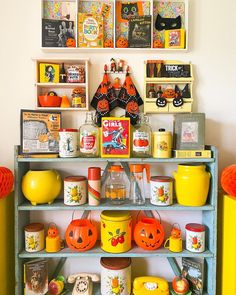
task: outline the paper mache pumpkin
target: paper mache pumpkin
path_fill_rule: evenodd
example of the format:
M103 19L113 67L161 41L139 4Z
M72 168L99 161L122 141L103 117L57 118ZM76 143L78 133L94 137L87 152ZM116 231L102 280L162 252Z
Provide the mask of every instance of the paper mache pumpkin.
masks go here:
M90 249L94 246L97 240L97 231L96 227L92 224L90 220L84 219L78 219L76 220L72 220L70 224L68 225L65 236L67 245L71 250L78 251L82 252Z
M128 40L127 39L123 37L119 37L116 41L116 47L119 48L127 48L128 46Z
M106 39L104 42L104 47L107 48L113 48L114 47L112 39Z
M162 97L167 98L175 98L176 94L174 89L170 88L166 88L163 92Z
M48 228L48 232L47 232L49 237L54 238L58 236L59 234L58 228L57 228L55 224L50 224L50 227Z
M69 47L76 47L76 43L75 39L71 38L68 38L66 42L66 46Z
M155 40L154 40L153 44L153 48L163 48L164 47L162 41L159 39Z

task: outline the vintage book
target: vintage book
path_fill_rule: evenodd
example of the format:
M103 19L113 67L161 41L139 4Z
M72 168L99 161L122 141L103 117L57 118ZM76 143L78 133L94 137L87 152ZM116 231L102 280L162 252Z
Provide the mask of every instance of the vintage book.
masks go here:
M94 48L99 47L103 47L104 31L103 22L103 18L102 16L97 14L79 13L78 16L78 46L81 47L90 47Z
M48 261L44 259L38 259L36 260L30 261L25 263L24 266L24 281L25 285L24 294L27 295L43 295L47 293L48 291Z
M73 48L74 46L75 48L75 37L74 26L74 22L72 21L49 19L42 19L42 47L71 47L72 39L74 44Z
M174 150L174 157L177 158L210 158L212 157L212 153L211 150Z
M123 157L130 157L130 118L107 117L102 117L101 136L101 157L112 157L116 158Z
M59 153L59 131L61 127L61 112L51 112L31 110L21 110L21 153L26 154L41 154L39 153L48 154L52 154Z
M205 114L203 113L192 113L188 114L179 114L175 115L174 124L174 149L179 150L204 150L205 148Z
M183 29L176 29L172 30L165 30L164 37L165 35L165 48L172 48L181 49L185 48L185 30Z
M203 294L204 284L204 259L198 258L191 258L183 257L182 260L182 275L187 278L190 284L190 291L191 289L193 295L201 295Z
M144 16L137 16L130 18L129 22L128 39L129 47L134 48L150 48L151 46L151 17L150 15L146 15Z
M39 68L39 82L42 83L59 83L60 68L59 64L56 64L40 63Z

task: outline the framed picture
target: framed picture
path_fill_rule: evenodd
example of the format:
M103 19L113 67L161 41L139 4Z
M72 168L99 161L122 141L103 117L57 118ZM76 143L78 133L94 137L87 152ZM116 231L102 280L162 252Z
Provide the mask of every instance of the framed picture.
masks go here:
M102 118L101 133L101 157L108 158L117 158L121 157L126 158L130 157L130 118L105 117Z
M178 150L204 150L205 146L205 114L203 113L191 113L189 114L179 114L175 115L174 125L175 145L175 149Z
M183 29L177 29L173 30L165 30L165 48L174 48L181 49L185 48L185 30Z
M61 127L61 112L50 112L31 110L21 110L21 153L26 154L54 154L59 153L59 131Z

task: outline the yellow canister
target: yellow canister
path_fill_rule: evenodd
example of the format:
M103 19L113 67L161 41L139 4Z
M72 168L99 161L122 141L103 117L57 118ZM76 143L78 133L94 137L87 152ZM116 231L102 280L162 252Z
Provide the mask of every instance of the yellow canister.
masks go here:
M210 173L205 170L206 166L202 164L192 163L185 164L178 164L178 171L173 173L175 181L175 188L177 200L178 203L185 206L201 206L205 205L207 198L209 189L210 181L210 177L211 177Z
M172 138L172 133L169 131L165 131L165 129L159 129L159 131L157 132L153 132L153 157L156 158L171 158Z
M132 224L131 215L129 211L110 211L106 210L101 212L101 248L105 251L111 253L120 253L129 251L131 248L131 230Z

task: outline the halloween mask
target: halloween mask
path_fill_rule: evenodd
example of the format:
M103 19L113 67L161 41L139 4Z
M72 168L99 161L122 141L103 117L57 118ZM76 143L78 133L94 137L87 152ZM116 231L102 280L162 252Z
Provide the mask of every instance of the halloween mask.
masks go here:
M156 19L155 26L156 30L160 31L164 30L168 30L179 29L181 28L181 17L180 15L175 18L165 18L158 14Z

